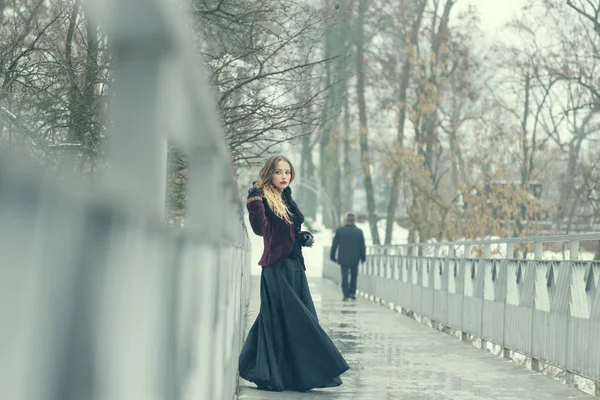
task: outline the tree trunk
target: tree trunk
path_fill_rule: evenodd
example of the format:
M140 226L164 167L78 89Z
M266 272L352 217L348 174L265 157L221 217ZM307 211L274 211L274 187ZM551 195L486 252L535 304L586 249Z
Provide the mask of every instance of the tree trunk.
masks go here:
M69 129L68 141L74 143L81 143L79 135L80 134L79 123L79 110L78 87L73 58L73 45L80 5L79 1L75 1L72 7L65 43L65 57L68 80L69 80L68 104L69 110Z
M166 211L166 219L168 224L179 229L183 229L185 225L187 210L187 171L189 164L186 155L170 143L168 147L167 164L167 179L165 213Z
M85 79L82 99L80 103L80 113L83 120L84 138L87 157L82 157L82 163L87 161L88 167L88 172L92 170L98 154L99 136L95 119L98 112L96 98L96 86L99 71L98 67L99 47L98 28L94 18L86 18L87 60L86 58Z
M529 153L530 149L527 135L528 129L529 109L531 85L531 77L528 71L525 75L525 97L523 107L523 115L521 123L521 135L522 157L520 169L521 175L521 189L524 189L530 179L529 162ZM517 236L521 236L525 228L525 226L522 221L522 210L519 209L515 217L515 229Z
M565 176L563 177L562 188L560 192L556 223L558 232L562 230L562 225L566 216L570 213L568 209L570 201L574 193L574 178L582 140L578 137L569 142L569 150L567 170ZM567 224L567 230L565 234L569 233L570 220Z
M347 92L347 84L348 78L344 77L345 84L344 85L344 149L343 172L344 170L343 179L343 212L349 212L353 211L353 199L354 193L353 184L352 157L352 153L350 135L350 123L349 102Z
M444 63L444 58L441 53L442 45L448 41L449 35L449 22L451 10L456 0L447 0L438 26L437 31L432 32L430 71L428 94L430 96L429 101L433 103L433 109L424 116L424 126L423 130L424 138L424 158L425 168L430 172L433 183L437 181L437 160L433 159L437 153L436 148L439 143L439 139L437 133L438 120L437 119L438 107L440 99L440 89L438 81L438 75L440 67Z
M0 0L0 23L3 23L4 21L4 12L6 5L6 4L5 0Z
M327 193L331 187L331 183L329 179L329 171L331 164L331 157L328 153L330 149L331 133L331 126L327 123L323 125L319 141L319 187L323 192ZM333 222L329 213L323 212L323 222L325 226L331 228ZM322 202L325 202L328 196L321 196L321 205L323 210L328 207ZM325 105L326 110L327 110L331 102L326 100Z
M528 128L529 108L531 78L528 71L525 76L525 95L523 115L521 125L522 133L521 131L522 151L523 155L521 169L521 184L522 186L526 185L529 181L530 177L529 164L528 160L529 158L529 145L527 137Z
M438 135L438 108L441 96L440 97L441 86L439 82L440 67L444 64L446 56L441 52L443 45L449 40L449 25L450 13L456 0L446 0L443 11L436 29L437 20L437 5L432 22L430 70L429 75L424 93L425 101L430 107L423 113L422 134L419 145L420 152L423 157L424 168L430 176L433 194L437 194L439 182L439 166L441 154L441 148ZM429 214L429 202L425 200L421 202L419 218L420 218L419 239L422 243L429 239L432 230L432 225L440 222L432 219Z
M313 159L313 154L311 142L311 136L305 135L302 139L301 168L301 175L303 179L310 184L318 187L315 173L315 167ZM299 202L302 208L305 217L315 220L318 200L316 194L310 190L302 190L299 197L300 201Z
M450 145L450 149L452 156L452 178L453 190L458 190L464 183L465 185L467 179L464 159L457 135L457 131L458 121L459 109L454 114L451 121L451 127L448 133Z
M377 219L370 165L370 157L368 139L368 130L366 109L365 92L364 50L365 43L364 32L365 17L367 5L365 0L359 0L359 10L357 28L357 92L359 113L360 133L361 167L363 172L367 203L368 218L373 242L376 246L380 244L380 239L377 227Z
M338 144L339 140L339 129L336 129L336 135L335 133L336 141L336 153L335 175L333 181L333 196L332 198L335 215L334 227L337 226L341 223L342 207L342 170L338 160L339 160L339 148Z
M406 57L403 65L401 83L399 97L400 111L397 136L396 155L400 158L403 146L405 123L407 114L406 109L408 89L411 81L413 51L415 51L418 43L418 37L423 15L427 2L422 0L416 15L416 19L411 29L409 47L406 51ZM393 237L393 230L399 197L400 182L400 178L402 170L402 164L401 160L395 160L390 198L387 210L385 240L385 244L391 244Z
M326 83L327 95L323 117L323 127L320 142L320 161L319 168L321 184L320 189L325 195L321 197L321 204L323 212L323 223L328 228L336 228L339 222L336 218L335 213L324 211L329 210L335 211L340 208L335 197L339 197L338 186L339 170L339 131L337 127L337 120L340 108L340 103L338 99L338 89L336 84L339 80L339 61L335 60L327 63L326 72ZM325 30L325 56L329 58L335 56L335 51L339 48L338 44L340 36L336 22L337 18L332 18L330 23ZM329 0L325 5L331 9Z
M414 215L416 211L417 207L416 198L413 193L413 198L409 212L409 228L408 243L416 243L420 234L419 235L418 216Z
M349 75L351 67L347 61L352 53L352 42L348 39L352 36L350 19L351 15L350 9L348 5L348 0L339 0L340 7L339 14L341 33L338 40L340 48L342 52L340 59L341 74L339 88L339 94L342 117L343 121L342 150L343 154L342 169L342 191L341 214L353 211L353 197L354 193L352 160L353 158L351 134L350 121L350 114L348 94Z
M569 228L571 224L571 217L574 213L575 204L571 204L569 204L574 194L574 187L576 172L581 148L582 144L586 137L586 128L592 117L596 115L596 110L587 114L579 126L574 122L575 134L576 136L570 141L569 146L568 163L566 173L562 179L562 183L559 198L559 203L556 218L556 223L557 231L561 231L565 217L569 216L567 223L567 230L565 234L569 234ZM568 209L570 205L571 210Z

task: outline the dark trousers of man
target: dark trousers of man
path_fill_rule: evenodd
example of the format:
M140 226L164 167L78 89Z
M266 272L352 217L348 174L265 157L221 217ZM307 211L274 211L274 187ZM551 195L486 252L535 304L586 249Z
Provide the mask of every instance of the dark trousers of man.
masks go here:
M355 296L356 292L357 280L358 268L358 264L353 265L341 265L342 285L342 289L344 298L351 298Z

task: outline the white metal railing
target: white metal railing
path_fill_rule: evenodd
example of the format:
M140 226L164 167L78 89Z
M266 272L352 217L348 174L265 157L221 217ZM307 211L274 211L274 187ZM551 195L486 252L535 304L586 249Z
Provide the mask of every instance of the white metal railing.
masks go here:
M533 370L543 370L554 366L565 371L564 381L571 384L581 378L587 385L580 382L576 385L592 394L600 393L600 345L597 339L600 332L600 293L597 289L600 275L600 262L578 259L580 241L600 241L600 233L583 235L536 237L388 246L367 247L367 263L361 265L358 281L358 289L361 293L399 308L404 312L425 319L438 328L452 331L465 340L482 342L482 348L500 348L498 352L508 358L523 356L530 357ZM545 259L544 243L565 243L569 249L565 259ZM329 249L324 249L324 277L340 282L340 269L329 260ZM533 245L533 259L516 259L514 252L515 244L527 244ZM482 246L480 256L472 255L473 246Z
M543 259L544 255L543 251L544 244L555 243L561 243L567 250L563 252L571 259L576 260L580 254L579 249L581 242L590 241L598 241L600 238L600 233L588 233L586 234L541 236L491 239L479 240L463 240L459 241L418 243L410 244L394 245L372 246L380 251L387 249L401 251L406 254L415 255L439 256L440 255L459 255L463 257L469 257L473 248L477 247L482 249L482 256L496 258L515 258L515 245L522 245L525 247L530 247L524 245L532 245L534 251L527 253L535 259Z
M115 52L115 95L111 106L110 169L100 186L91 189L73 179L68 184L40 171L19 169L8 154L0 158L0 352L0 398L26 400L122 400L233 399L237 384L237 360L244 333L249 284L249 243L235 181L223 134L207 84L200 70L186 25L173 4L161 1L141 0L88 2L88 12L98 18ZM177 233L166 228L163 215L166 145L167 136L189 155L188 231Z

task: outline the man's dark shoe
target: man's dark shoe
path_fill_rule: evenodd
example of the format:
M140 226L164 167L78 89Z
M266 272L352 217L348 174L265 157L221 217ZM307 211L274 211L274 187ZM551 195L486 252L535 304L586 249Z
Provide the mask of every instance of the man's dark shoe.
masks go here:
M348 301L351 299L349 297L345 297L344 296L343 301Z
M354 295L353 294L350 298L353 300L356 300L356 296Z

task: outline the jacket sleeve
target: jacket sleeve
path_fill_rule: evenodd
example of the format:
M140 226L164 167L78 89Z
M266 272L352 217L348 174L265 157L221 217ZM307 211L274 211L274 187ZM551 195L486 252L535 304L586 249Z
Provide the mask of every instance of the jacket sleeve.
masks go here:
M360 235L360 257L361 261L365 262L366 260L366 248L364 236L363 232L361 230Z
M269 228L269 222L266 216L263 200L264 196L261 194L249 194L247 201L247 207L249 215L250 224L254 233L260 236L265 236Z
M330 259L335 262L337 261L336 256L336 254L339 243L338 231L336 229L336 231L332 244L330 254Z

